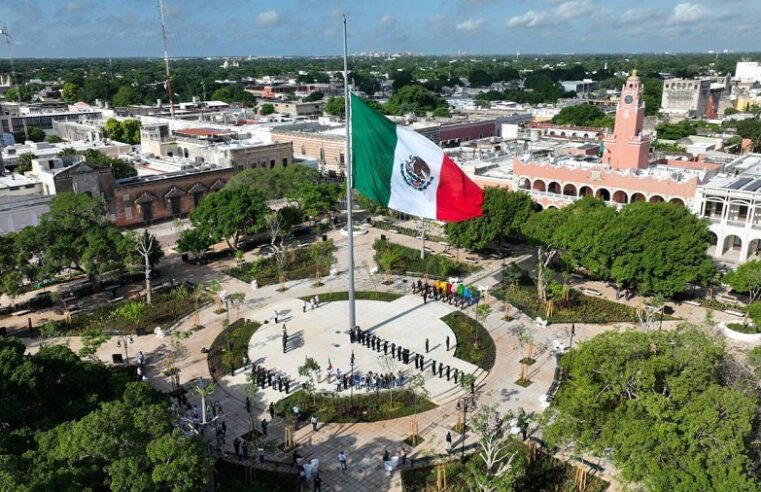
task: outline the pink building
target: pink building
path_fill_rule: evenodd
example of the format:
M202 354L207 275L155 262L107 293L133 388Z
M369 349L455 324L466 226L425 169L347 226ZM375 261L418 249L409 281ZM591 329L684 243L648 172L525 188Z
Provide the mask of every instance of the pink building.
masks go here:
M645 109L642 83L635 71L624 84L616 114L615 131L603 137L604 148L601 158L571 154L560 157L534 159L528 156L514 160L511 188L528 191L537 203L545 207L561 207L585 196L593 196L616 206L638 201L661 202L665 201L691 207L698 187L708 172L717 169L715 164L686 161L672 161L649 164L650 136L642 134ZM483 186L496 185L496 181L485 176L475 178Z

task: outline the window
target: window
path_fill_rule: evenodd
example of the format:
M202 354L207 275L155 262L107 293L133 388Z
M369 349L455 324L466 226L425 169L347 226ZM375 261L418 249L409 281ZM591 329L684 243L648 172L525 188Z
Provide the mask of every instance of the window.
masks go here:
M182 212L181 201L181 197L174 197L170 198L170 207L172 215L180 215Z
M140 205L141 213L142 218L143 222L148 223L152 221L153 217L153 207L151 202L147 202Z
M738 219L743 220L747 219L748 209L748 207L744 205L740 205L738 208Z
M199 206L202 200L204 195L203 192L197 192L192 195L193 203L193 207L196 208Z
M288 163L288 159L283 157L282 162L283 167L287 167Z
M270 169L273 169L275 166L276 161L273 158L270 162Z

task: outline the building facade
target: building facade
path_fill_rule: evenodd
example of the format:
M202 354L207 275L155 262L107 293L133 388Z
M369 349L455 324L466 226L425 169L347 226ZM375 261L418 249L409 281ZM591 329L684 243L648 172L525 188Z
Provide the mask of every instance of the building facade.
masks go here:
M717 111L716 107L709 108L709 102L714 106L719 103L710 98L711 92L711 81L704 79L669 79L664 81L661 106L661 111L670 116L681 118L702 118L710 111Z

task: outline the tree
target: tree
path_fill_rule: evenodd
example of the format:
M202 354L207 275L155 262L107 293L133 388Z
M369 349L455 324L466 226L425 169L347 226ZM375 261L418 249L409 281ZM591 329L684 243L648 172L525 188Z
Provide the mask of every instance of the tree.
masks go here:
M107 138L117 141L122 141L122 128L120 122L114 118L109 118L104 125L104 132Z
M449 109L450 108L441 107L437 107L433 112L433 117L447 118L451 117L451 113Z
M590 104L580 104L564 107L552 120L554 123L562 125L589 126L596 126L606 117L606 113L597 106Z
M140 121L132 118L129 118L121 121L121 126L123 142L131 145L135 145L141 142L140 132L142 125Z
M270 103L263 103L260 108L260 111L262 115L270 115L275 113L276 111L274 105Z
M313 397L313 405L316 405L316 387L314 379L316 371L319 371L320 367L316 360L310 357L306 357L303 365L298 368L298 374L302 377L306 378L302 384L303 389Z
M114 170L114 178L119 179L136 176L138 171L128 162L118 158L112 158L97 150L93 149L88 149L80 152L80 153L85 159L88 165L101 168L106 167L110 167Z
M175 492L191 492L205 489L208 475L211 464L205 453L204 443L198 439L190 439L184 436L180 430L176 429L163 438L151 441L146 448L147 456L153 467L151 478L154 483Z
M324 99L324 93L319 91L311 92L308 96L303 99L303 101L308 102L313 102L320 101Z
M478 456L480 460L472 460L468 465L469 477L467 481L469 486L481 492L491 492L497 490L506 492L514 490L515 483L524 474L524 466L521 452L513 446L500 430L501 420L495 405L482 405L473 416L470 423L478 439ZM508 421L513 418L513 413L508 413L503 420Z
M345 115L345 98L338 96L340 97L330 97L327 102L324 106L324 112L330 115L335 116L339 116L343 118Z
M194 226L207 232L212 241L216 242L224 239L232 250L236 248L239 240L243 235L259 231L264 223L266 207L262 198L256 191L245 188L225 188L206 197L190 215L191 222Z
M18 174L23 174L32 170L32 160L37 158L36 154L29 152L25 152L19 156L13 171Z
M194 227L182 231L178 237L177 246L178 251L183 252L188 252L192 254L196 260L200 259L205 251L209 249L214 243L209 230L201 227Z
M746 262L739 266L733 271L728 272L724 278L724 282L730 285L734 291L743 294L747 294L749 299L749 304L756 302L761 294L761 260L752 260Z
M61 92L61 99L65 102L69 102L69 103L78 101L80 98L80 89L78 85L70 82L64 82Z
M549 445L573 445L587 453L598 454L608 451L624 480L639 483L647 490L699 490L748 491L757 490L758 486L751 472L750 445L756 411L756 397L725 386L722 368L727 357L724 348L694 326L682 325L675 330L667 332L606 332L582 343L562 357L561 364L568 380L561 385L551 407L545 411L543 434Z
M17 142L24 142L28 140L34 142L41 142L45 141L47 135L46 135L45 131L40 128L32 126L28 126L25 130L23 129L14 133L14 137Z
M448 239L459 247L476 250L481 250L492 242L500 242L507 238L520 238L520 226L534 214L534 205L529 195L519 192L512 192L503 188L491 187L485 189L485 193L482 216L462 222L448 223L445 228Z
M480 68L474 68L469 72L468 77L469 84L473 87L487 87L491 85L494 81L491 75L484 70Z
M678 140L688 136L697 134L697 125L689 120L684 120L678 123L662 123L657 125L656 128L658 139L673 140Z
M432 111L440 107L449 108L444 99L419 85L414 84L412 85L406 85L394 93L389 100L385 107L389 114L401 115L412 113L419 115L424 115L427 111Z
M161 251L161 249L154 236L150 234L145 230L142 235L135 235L135 247L137 251L144 260L144 272L146 287L146 300L148 304L152 304L151 273L151 256L156 250Z
M118 107L124 107L141 103L142 98L131 85L121 85L113 97L112 102L113 106Z
M414 83L414 79L412 75L409 71L404 70L400 71L397 71L393 78L392 88L395 93L402 89L404 87L410 85Z

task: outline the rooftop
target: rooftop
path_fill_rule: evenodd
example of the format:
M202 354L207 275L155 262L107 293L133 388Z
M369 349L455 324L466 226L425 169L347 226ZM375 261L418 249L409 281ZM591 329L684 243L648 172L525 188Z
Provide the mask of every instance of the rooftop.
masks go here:
M705 184L705 188L729 190L740 192L761 193L761 154L746 154L739 157L719 170L716 176Z

